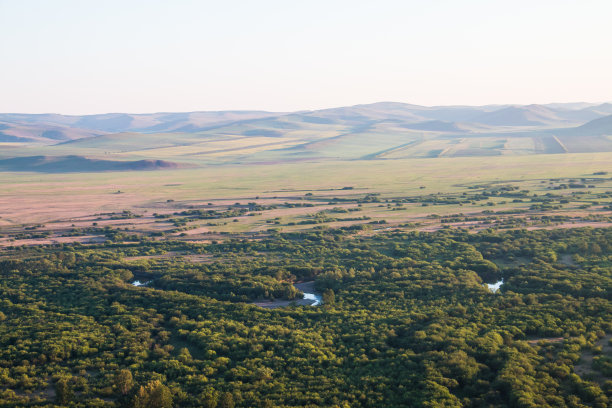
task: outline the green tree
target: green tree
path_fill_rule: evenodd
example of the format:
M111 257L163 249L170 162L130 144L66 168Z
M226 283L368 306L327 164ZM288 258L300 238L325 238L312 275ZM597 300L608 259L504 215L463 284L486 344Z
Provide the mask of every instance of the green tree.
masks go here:
M57 381L55 385L56 401L58 404L65 405L70 402L73 396L73 391L71 386L67 378L62 378Z
M221 397L219 405L220 408L234 408L235 402L234 404L234 399L232 394L228 392L225 392Z
M115 375L114 382L115 386L121 395L125 395L132 389L133 385L133 380L132 373L126 369L122 369Z
M133 406L135 408L172 408L172 394L170 390L158 380L150 381L145 387L141 386L135 396Z
M324 291L322 298L324 304L329 305L329 306L334 305L335 301L335 294L333 290L334 289L328 289Z
M184 347L179 350L178 360L186 364L193 360L191 355L188 349Z
M216 391L212 388L208 388L201 394L200 395L200 402L204 408L216 408L218 404L219 396L218 392Z

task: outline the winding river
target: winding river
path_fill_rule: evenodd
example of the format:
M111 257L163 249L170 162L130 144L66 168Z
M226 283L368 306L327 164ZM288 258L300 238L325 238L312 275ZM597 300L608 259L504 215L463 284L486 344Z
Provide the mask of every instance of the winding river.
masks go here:
M314 302L309 305L312 306L316 306L320 305L322 301L322 297L321 296L314 293L310 293L304 292L304 299L313 301Z
M253 303L261 307L272 308L284 307L294 303L305 306L319 306L322 302L322 296L314 290L314 281L309 282L303 282L294 284L295 288L301 291L304 295L303 299L287 300L280 300L260 302L255 302ZM130 284L137 287L147 286L152 281L133 280Z
M487 283L486 286L494 293L496 293L500 288L504 282L503 283L503 279L491 284Z

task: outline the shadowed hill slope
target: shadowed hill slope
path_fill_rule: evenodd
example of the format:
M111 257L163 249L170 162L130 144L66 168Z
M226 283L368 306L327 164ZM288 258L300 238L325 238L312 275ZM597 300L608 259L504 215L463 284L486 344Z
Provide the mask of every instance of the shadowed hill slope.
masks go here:
M106 160L95 159L72 155L70 156L38 156L20 157L0 160L0 171L27 171L52 173L75 172L91 172L145 170L153 170L174 169L185 166L179 164L162 160L148 160L128 161Z
M473 118L474 122L495 126L536 126L557 125L561 124L565 121L558 116L556 112L546 107L539 105L530 105L528 106L512 106L495 111L486 113Z
M612 135L612 114L601 118L595 119L580 126L572 129L568 129L568 134L583 135L590 135L594 136L607 135Z

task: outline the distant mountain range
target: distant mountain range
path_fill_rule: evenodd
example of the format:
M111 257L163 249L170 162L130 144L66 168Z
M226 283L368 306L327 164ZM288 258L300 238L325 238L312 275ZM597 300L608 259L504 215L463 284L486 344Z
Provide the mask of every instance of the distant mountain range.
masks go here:
M107 114L77 116L53 114L0 114L0 142L23 141L50 143L95 136L105 134L131 131L148 133L161 132L195 132L204 130L211 127L225 125L246 120L251 120L280 115L276 113L252 111L224 111L218 112L164 113L142 114L111 113Z
M343 160L387 160L417 158L493 156L498 155L553 154L597 152L612 152L612 103L590 104L586 103L529 105L449 106L430 107L391 102L317 110L285 113L257 111L240 111L128 114L122 113L76 116L53 114L0 114L0 171L39 171L43 172L159 170L215 164L267 164L302 161Z
M382 102L373 104L289 113L254 111L227 111L137 114L115 113L77 116L54 114L18 114L8 113L0 114L0 142L29 142L49 144L121 132L152 133L195 133L237 125L249 125L251 135L273 136L282 134L283 130L300 128L301 124L329 125L372 126L381 122L392 123L410 129L451 132L476 131L496 127L532 127L546 128L575 127L612 114L612 104L608 103L597 105L582 103L568 104L463 106L439 106L429 107L393 102ZM279 129L275 132L270 130L275 121ZM263 129L257 129L260 122Z

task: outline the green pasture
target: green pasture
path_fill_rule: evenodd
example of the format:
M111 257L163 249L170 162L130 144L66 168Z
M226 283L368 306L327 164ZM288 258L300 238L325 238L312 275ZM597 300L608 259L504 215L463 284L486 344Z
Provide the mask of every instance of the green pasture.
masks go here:
M202 193L211 198L230 198L249 197L254 194L270 196L295 192L300 194L311 191L349 186L359 189L387 194L404 194L419 191L420 186L427 187L422 193L458 191L464 185L489 181L518 181L564 177L585 177L599 171L612 172L612 154L607 153L556 155L440 158L430 159L324 161L268 164L246 164L206 166L199 168L157 171L108 172L102 173L32 173L24 172L0 173L0 195L17 193L26 195L46 191L56 191L59 186L70 187L69 194L73 191L76 195L80 190L104 192L119 184L127 190L139 192L144 199L159 199L171 195L178 199L193 199L202 198Z
M225 205L241 202L268 200L279 202L301 199L307 192L324 201L347 194L363 196L368 193L379 193L384 198L408 197L439 193L458 193L470 191L467 187L483 183L511 183L539 194L547 191L547 184L540 181L554 178L573 178L592 177L595 172L612 172L612 158L610 153L555 155L439 158L429 159L329 161L265 164L208 165L200 168L172 170L93 173L0 173L0 202L9 207L12 200L19 199L31 203L44 204L45 200L54 200L60 203L81 203L93 213L97 210L120 209L153 210L168 201L199 204L206 202ZM466 212L469 208L450 206L420 207L408 204L406 210L392 212L374 207L354 214L358 216L371 215L373 219L405 216L410 214ZM482 210L481 202L474 206ZM597 184L596 190L605 188ZM4 218L10 218L10 214L3 214ZM611 176L602 175L596 177L607 178ZM379 216L376 211L386 212ZM352 190L341 190L351 186Z

